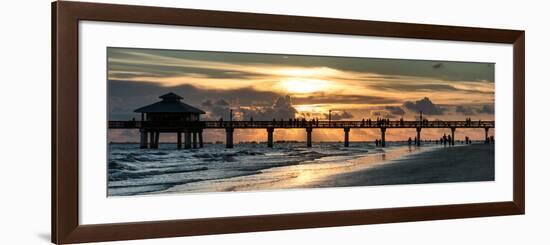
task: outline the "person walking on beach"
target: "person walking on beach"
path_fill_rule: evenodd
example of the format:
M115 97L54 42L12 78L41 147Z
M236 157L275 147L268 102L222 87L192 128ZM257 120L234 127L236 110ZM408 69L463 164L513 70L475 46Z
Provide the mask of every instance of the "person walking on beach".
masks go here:
M411 137L408 138L408 145L411 146L412 143L412 140ZM415 139L417 139L415 138ZM416 141L416 140L415 140ZM416 142L415 143L416 143Z

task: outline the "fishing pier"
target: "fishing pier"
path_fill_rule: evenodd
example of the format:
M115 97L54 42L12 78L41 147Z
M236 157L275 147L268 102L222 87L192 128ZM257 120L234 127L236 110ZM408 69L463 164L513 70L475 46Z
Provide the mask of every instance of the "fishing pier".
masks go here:
M422 129L429 129L447 128L451 130L450 143L454 145L455 139L455 130L460 129L481 129L485 131L485 143L489 142L488 130L495 127L495 121L442 121L436 120L432 121L422 120L414 121L392 120L379 120L345 121L290 119L284 120L258 121L251 120L245 121L222 120L214 121L201 121L200 116L204 111L181 102L183 98L172 93L161 96L162 101L134 110L141 114L141 120L119 121L108 121L108 129L135 129L140 131L140 148L159 148L159 133L177 133L177 148L181 150L182 146L186 149L203 147L203 131L211 129L224 129L226 134L225 146L232 149L234 145L234 129L265 129L267 133L267 147L273 147L273 135L275 130L294 129L304 129L306 133L306 147L312 147L312 136L314 129L342 129L344 134L344 146L349 147L349 135L351 129L379 129L382 148L386 145L386 131L390 129L416 129L416 144L420 145Z

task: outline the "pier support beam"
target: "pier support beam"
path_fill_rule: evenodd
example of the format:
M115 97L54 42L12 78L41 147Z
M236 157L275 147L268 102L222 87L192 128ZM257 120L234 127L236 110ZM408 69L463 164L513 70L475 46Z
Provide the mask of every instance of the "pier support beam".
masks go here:
M154 143L155 135L154 131L150 131L149 134L150 135L149 138L150 138L149 143L149 148L154 148Z
M267 129L267 146L271 148L273 147L273 138L274 128L270 127L268 128Z
M177 149L181 149L182 147L182 137L181 132L178 131L177 134Z
M147 131L143 130L145 129L140 129L140 149L144 149L148 148L148 138Z
M349 136L350 128L348 127L344 127L344 147L349 147Z
M159 145L159 140L160 132L156 131L158 132L154 132L154 143L152 148L157 149L158 149Z
M186 149L190 149L191 147L191 132L187 130L186 132L185 130L184 137L184 148Z
M381 132L381 146L384 147L386 146L385 136L386 134L386 128L384 127L382 127L380 128Z
M202 129L198 131L199 141L199 147L202 148L204 147L203 142L203 137L202 133L203 133Z
M306 130L307 135L306 138L306 146L309 147L307 148L312 147L312 129L311 127L307 127Z
M452 127L454 128L451 128L451 143L449 144L454 145L455 145L455 132L456 128Z
M225 128L226 132L226 148L233 148L233 136L234 128L233 128L227 127L229 128Z
M198 132L194 131L192 133L193 140L192 138L192 144L193 148L195 148L196 150L197 146L197 133Z
M422 128L421 127L417 127L416 129L417 135L416 145L419 146L421 145L421 132Z
M488 144L489 142L489 138L488 134L489 128L485 128L485 143Z

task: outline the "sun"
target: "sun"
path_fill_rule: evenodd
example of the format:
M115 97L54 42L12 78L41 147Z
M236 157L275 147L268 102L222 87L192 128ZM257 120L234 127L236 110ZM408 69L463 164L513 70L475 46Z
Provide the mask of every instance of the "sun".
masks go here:
M283 90L288 93L299 94L305 94L319 92L324 91L329 88L331 83L328 81L318 79L296 78L288 78L290 79L285 79L279 82L278 86Z

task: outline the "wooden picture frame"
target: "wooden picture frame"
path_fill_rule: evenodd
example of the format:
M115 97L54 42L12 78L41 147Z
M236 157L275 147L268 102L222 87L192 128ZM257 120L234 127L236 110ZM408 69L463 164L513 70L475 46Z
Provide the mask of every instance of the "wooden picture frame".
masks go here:
M524 120L525 31L479 28L339 19L197 10L60 1L52 3L52 157L52 243L74 243L183 236L324 227L461 218L525 214ZM513 44L513 140L513 201L448 205L304 213L161 221L88 225L79 225L79 130L78 112L79 96L78 87L79 71L78 23L83 20L205 27L210 27L351 35L482 42Z

